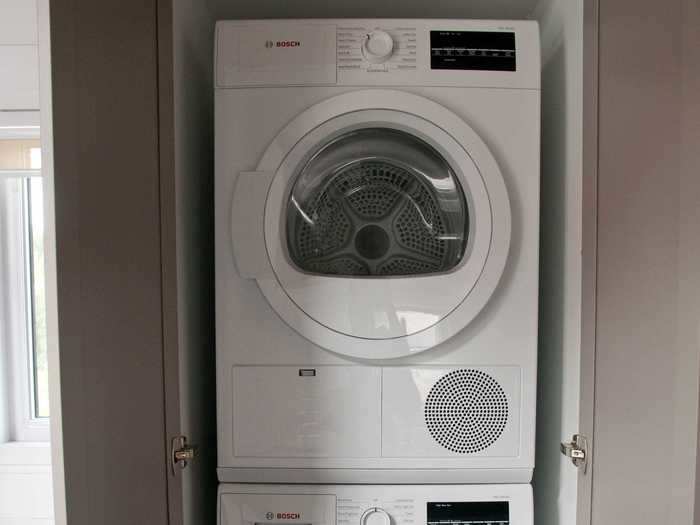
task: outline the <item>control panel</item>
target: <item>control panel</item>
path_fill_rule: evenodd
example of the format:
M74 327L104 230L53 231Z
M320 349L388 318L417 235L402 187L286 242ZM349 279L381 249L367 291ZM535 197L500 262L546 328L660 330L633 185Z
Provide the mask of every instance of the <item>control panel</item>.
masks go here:
M509 31L430 31L431 59L431 69L468 70L503 71L517 71L515 32Z
M417 66L417 28L409 26L394 26L384 25L382 27L370 26L350 25L337 27L337 65L339 70L360 70L364 69L377 71L404 70L415 70Z
M424 525L510 525L510 508L508 499L476 501L424 501L420 499L406 498L387 499L365 502L352 499L337 499L337 525L392 525L401 524L411 525L417 523ZM426 506L419 511L415 509L417 505ZM423 520L423 510L426 514ZM421 519L416 519L420 513Z
M416 524L416 502L414 498L406 497L390 497L370 496L366 498L351 497L338 497L337 502L337 525L394 525L399 523L409 525Z
M278 525L285 524L308 525L533 525L532 491L530 485L316 485L242 485L224 484L219 486L219 525Z
M539 30L535 21L375 19L309 19L303 20L266 20L226 21L217 23L216 64L217 88L230 88L254 86L345 85L351 86L408 85L471 87L492 87L540 89Z
M456 502L427 502L427 525L510 525L509 501L473 501L467 502L460 501Z

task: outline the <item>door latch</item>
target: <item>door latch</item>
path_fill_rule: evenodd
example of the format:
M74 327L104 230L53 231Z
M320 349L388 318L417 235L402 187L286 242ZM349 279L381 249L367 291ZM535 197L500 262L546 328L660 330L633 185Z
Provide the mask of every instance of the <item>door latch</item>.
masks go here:
M195 458L197 453L197 447L189 444L186 436L178 436L173 438L171 444L171 464L172 472L174 475L180 470L182 470L188 466L189 462Z
M574 434L571 442L561 442L560 447L561 453L567 457L571 458L573 464L579 468L583 467L583 473L587 474L588 458L588 449L587 438L580 434Z

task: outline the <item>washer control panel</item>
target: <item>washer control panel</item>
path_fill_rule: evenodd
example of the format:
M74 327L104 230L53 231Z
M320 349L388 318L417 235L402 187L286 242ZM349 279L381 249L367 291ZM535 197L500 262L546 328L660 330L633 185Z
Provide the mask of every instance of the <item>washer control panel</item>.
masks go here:
M363 514L360 520L360 525L391 525L391 518L389 514L383 509L379 507L373 507L366 510Z
M337 498L337 516L336 525L395 525L402 524L411 525L416 523L416 499L409 497L357 497L347 496Z
M223 484L219 486L219 525L280 525L284 524L309 525L533 525L532 491L530 485L286 485L245 485Z
M466 502L462 501L446 502L427 502L427 525L434 525L452 524L459 525L507 525L511 524L510 515L509 501L472 501Z

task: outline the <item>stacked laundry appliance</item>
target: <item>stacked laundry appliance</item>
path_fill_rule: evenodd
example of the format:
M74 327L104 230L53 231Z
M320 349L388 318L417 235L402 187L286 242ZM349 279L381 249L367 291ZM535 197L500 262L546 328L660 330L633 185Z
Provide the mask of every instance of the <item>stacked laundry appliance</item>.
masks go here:
M216 223L216 284L219 525L295 523L309 525L434 525L440 523L533 525L531 482L534 463L537 344L539 193L540 57L537 23L520 21L372 19L222 21L217 25L215 57Z

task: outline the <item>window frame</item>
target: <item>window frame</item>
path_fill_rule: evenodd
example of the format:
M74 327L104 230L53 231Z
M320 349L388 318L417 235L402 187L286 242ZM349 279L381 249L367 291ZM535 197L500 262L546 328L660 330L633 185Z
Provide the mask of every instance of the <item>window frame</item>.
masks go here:
M41 171L32 169L0 170L0 178L18 180L17 188L21 193L20 198L10 192L7 184L0 185L0 212L4 226L0 231L0 252L4 253L0 271L0 301L2 305L0 312L0 344L7 349L1 372L0 383L4 391L1 401L6 405L4 411L6 418L4 431L0 433L0 441L25 442L41 442L50 440L50 417L35 417L35 394L36 390L34 364L32 294L31 251L27 237L28 229L25 221L28 217L28 188L31 177L41 177ZM39 126L0 127L0 139L39 139Z

